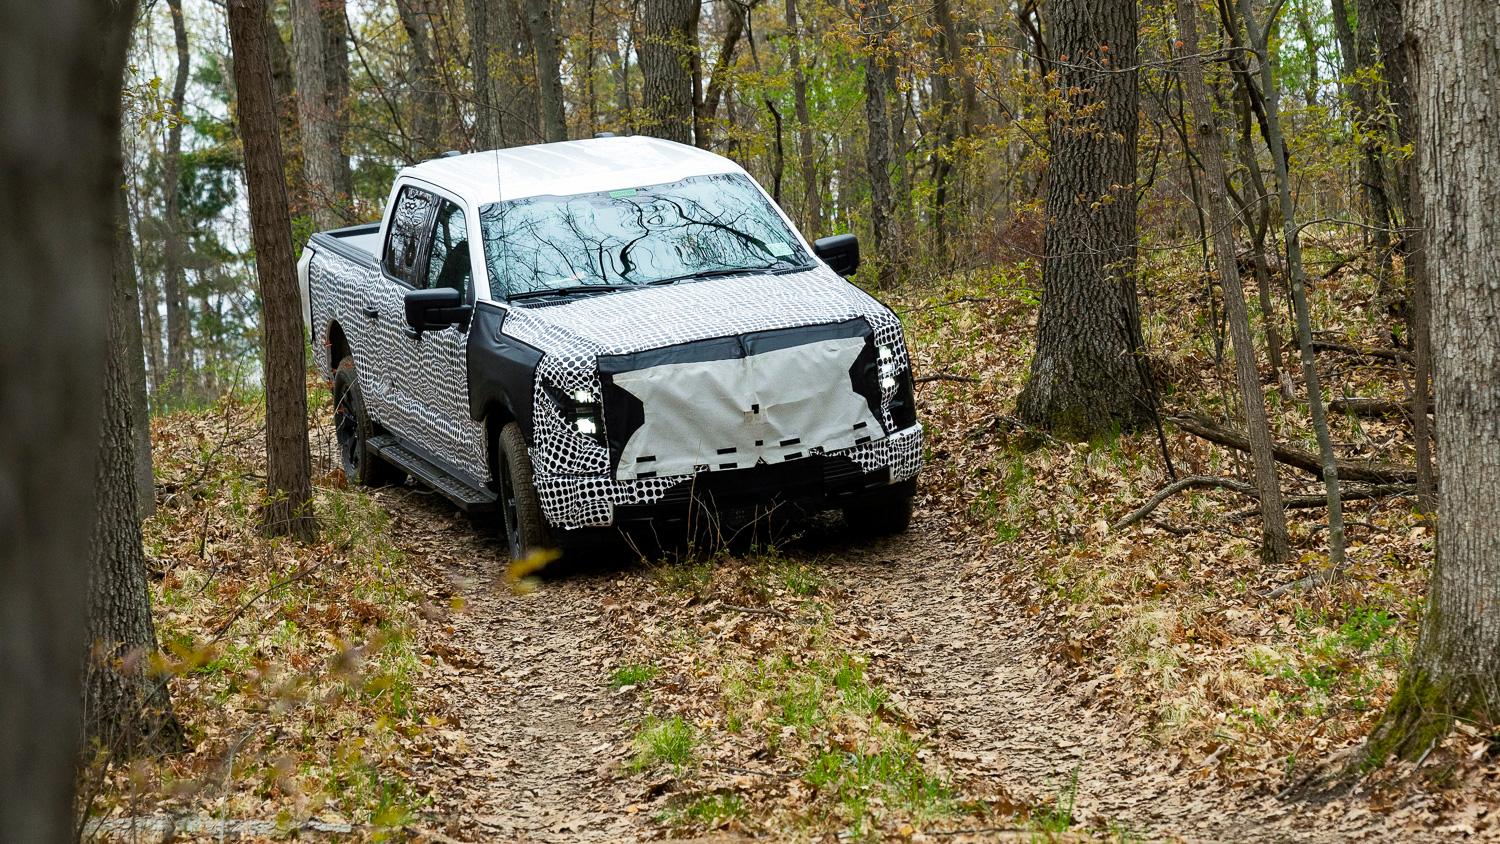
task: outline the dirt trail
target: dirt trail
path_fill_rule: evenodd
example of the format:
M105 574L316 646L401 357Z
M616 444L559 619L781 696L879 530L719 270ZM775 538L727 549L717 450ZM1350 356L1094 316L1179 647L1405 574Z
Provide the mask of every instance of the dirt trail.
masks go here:
M1077 771L1075 819L1087 827L1156 840L1223 841L1342 841L1357 837L1394 838L1401 833L1357 804L1287 804L1224 786L1142 743L1116 715L1080 703L1083 693L1052 677L1036 628L1006 595L996 561L934 535L919 517L910 535L860 547L835 533L788 552L817 559L849 596L837 606L838 621L855 631L880 680L937 742L937 752L960 781L985 780L1031 805L1050 804ZM648 820L626 811L636 797L609 769L634 727L629 710L606 689L607 660L623 646L610 640L600 617L605 599L626 600L650 575L639 566L577 571L547 582L537 594L516 597L497 583L500 541L443 505L397 491L379 494L413 548L440 547L426 562L465 599L466 608L452 616L451 656L435 680L459 720L454 738L417 777L436 795L429 813L452 835L466 840L621 841L656 836Z
M927 533L919 522L907 536L844 552L829 570L850 592L851 600L839 609L845 622L869 631L868 647L885 685L901 696L921 724L929 727L959 777L996 781L1008 792L1036 806L1055 800L1077 771L1075 818L1086 827L1156 840L1221 841L1345 841L1366 836L1389 841L1402 833L1357 803L1289 803L1224 785L1185 764L1174 771L1175 757L1148 747L1116 714L1088 707L1078 690L1053 677L1034 622L1025 619L1006 595L998 563Z
M419 775L436 798L429 811L452 836L471 841L618 841L638 838L645 830L624 808L630 801L604 770L609 751L628 740L630 722L605 685L605 658L616 649L598 623L603 597L617 591L611 571L582 572L550 583L534 594L514 596L500 581L503 546L497 538L439 502L394 502L400 492L380 494L393 516L397 535L434 537L443 554L427 560L436 575L446 577L465 606L449 620L453 630L437 683L458 722L432 767Z

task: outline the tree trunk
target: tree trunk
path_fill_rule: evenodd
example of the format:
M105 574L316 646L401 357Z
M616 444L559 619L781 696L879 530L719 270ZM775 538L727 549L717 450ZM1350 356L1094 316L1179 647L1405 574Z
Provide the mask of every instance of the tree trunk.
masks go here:
M180 207L180 183L182 152L183 103L190 70L190 54L181 0L168 0L173 29L176 54L176 70L168 107L169 117L163 159L162 187L164 218L163 258L167 332L167 377L165 381L170 398L181 397L188 379L189 308L184 265L186 248L186 234Z
M747 6L742 6L739 0L732 0L729 5L723 38L711 72L708 85L701 102L695 106L694 127L695 142L700 148L710 149L712 140L711 125L717 115L719 103L722 97L728 72L732 65L734 53L745 29Z
M345 106L348 85L347 24L342 0L292 0L293 43L296 65L296 94L298 122L302 144L303 170L308 203L316 229L334 228L351 220L347 208L353 185L348 159L343 153Z
M443 97L444 89L434 53L435 46L430 12L424 0L396 0L395 7L411 48L413 77L411 81L413 114L412 123L412 149L407 152L415 160L420 161L435 155L446 141L442 131Z
M1247 307L1238 268L1233 233L1233 217L1226 196L1227 175L1225 169L1227 157L1222 136L1203 77L1196 0L1176 0L1176 13L1184 54L1181 71L1192 112L1199 154L1205 173L1203 190L1234 351L1237 380L1245 413L1263 524L1262 557L1269 564L1280 564L1292 555L1257 361Z
M75 0L0 0L0 55L6 56L6 73L0 80L0 175L0 266L25 269L0 274L0 287L11 322L0 335L0 537L0 738L0 830L15 841L57 842L75 839L73 798L80 720L82 656L85 652L89 536L78 528L81 514L92 513L110 289L110 259L115 229L113 197L122 183L119 128L121 84L134 2L86 3Z
M471 67L478 99L479 122L476 127L476 144L485 150L540 142L543 138L539 112L539 96L531 41L522 22L518 0L467 0L471 47Z
M118 225L113 266L113 290L107 319L108 341L96 477L96 503L92 528L88 598L88 652L83 693L85 733L91 746L114 758L126 758L143 751L174 748L181 741L181 729L173 715L165 679L151 675L150 657L158 648L151 614L136 481L137 430L145 420L136 417L131 384L132 361L141 358L141 348L131 346L129 323L137 321L133 271L126 229ZM124 203L114 202L112 207L121 212Z
M1366 200L1366 223L1372 227L1372 240L1378 254L1376 300L1388 310L1393 303L1390 281L1392 273L1392 256L1390 232L1392 211L1386 188L1385 166L1381 138L1386 129L1377 122L1378 91L1361 72L1371 69L1374 61L1375 31L1371 21L1365 19L1366 6L1361 0L1357 0L1360 15L1358 32L1350 28L1345 0L1333 0L1333 16L1345 63L1345 75L1352 78L1343 86L1350 109L1350 121L1362 141L1358 169L1361 188Z
M310 541L317 531L311 503L310 458L307 429L305 348L281 152L264 30L265 0L230 0L228 7L240 136L243 145L251 229L263 310L262 324L264 373L266 392L267 499L263 519L266 532Z
M146 518L155 513L155 496L150 431L150 411L147 393L140 296L126 189L122 188L114 192L114 206L116 225L112 270L114 295L128 300L118 305L125 309L123 347L119 351L127 368L128 387L133 425L133 474L135 481L138 520Z
M543 139L548 142L567 140L565 110L565 98L561 74L562 46L552 0L523 0L527 28L533 48L539 101L540 121Z
M1036 346L1029 377L1017 403L1020 416L1027 423L1072 438L1086 438L1112 428L1133 429L1151 420L1153 405L1145 373L1134 267L1137 244L1136 216L1137 60L1137 7L1134 0L1066 0L1051 6L1053 36L1049 47L1064 104L1049 120L1051 159L1048 176L1043 287Z
M641 129L645 134L686 144L693 143L697 54L697 28L699 13L699 0L644 0L642 35L637 50L643 75L643 105L646 123Z
M815 238L822 227L822 194L817 177L813 134L808 103L806 75L801 52L801 30L798 18L797 0L786 0L785 13L788 36L788 62L793 72L794 111L797 127L799 169L803 187L802 224L803 232Z
M475 102L474 144L476 150L490 150L501 147L499 133L500 123L497 106L494 99L491 64L492 29L490 20L491 0L466 0L465 8L470 38L470 66Z
M1378 762L1393 751L1409 757L1424 753L1458 719L1474 719L1486 730L1496 723L1495 701L1500 700L1500 519L1500 391L1495 390L1500 364L1500 296L1496 295L1494 269L1500 259L1500 137L1493 128L1500 123L1500 22L1489 0L1412 0L1406 7L1415 49L1418 137L1416 165L1421 185L1432 299L1433 347L1444 350L1435 377L1439 488L1436 560L1429 588L1428 608L1414 654L1382 723L1371 738L1371 761Z
M1267 143L1275 169L1297 333L1309 411L1318 441L1328 506L1330 561L1336 571L1343 567L1345 545L1337 466L1328 427L1312 343L1309 309L1305 289L1305 276L1301 259L1299 230L1296 224L1287 164L1287 154L1280 123L1279 96L1270 61L1268 45L1253 15L1251 0L1238 1L1251 48L1259 56Z
M1402 212L1404 230L1397 247L1402 252L1411 302L1408 312L1414 361L1414 375L1411 398L1414 410L1424 405L1430 392L1432 352L1429 326L1431 307L1427 276L1421 186L1416 167L1404 159L1394 164L1396 201ZM1406 36L1405 17L1399 0L1362 0L1359 7L1375 32L1380 64L1384 69L1387 94L1394 117L1396 139L1400 145L1416 149L1418 142L1418 126L1410 49ZM1413 412L1418 510L1431 515L1436 509L1431 453L1431 433L1426 414Z
M866 124L865 174L870 184L870 207L869 216L873 242L873 263L877 270L876 285L883 289L894 285L897 248L894 215L895 208L891 182L894 153L892 149L893 121L890 111L897 80L895 46L888 41L895 28L895 20L886 0L870 0L861 6L860 29L863 35L864 105Z

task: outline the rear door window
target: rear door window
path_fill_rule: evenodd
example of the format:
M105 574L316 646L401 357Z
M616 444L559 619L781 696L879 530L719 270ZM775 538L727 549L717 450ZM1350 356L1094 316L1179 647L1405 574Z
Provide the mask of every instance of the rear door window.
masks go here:
M405 186L398 195L389 224L383 269L394 279L413 286L421 286L425 279L424 268L421 263L428 233L438 201L434 194L413 186Z

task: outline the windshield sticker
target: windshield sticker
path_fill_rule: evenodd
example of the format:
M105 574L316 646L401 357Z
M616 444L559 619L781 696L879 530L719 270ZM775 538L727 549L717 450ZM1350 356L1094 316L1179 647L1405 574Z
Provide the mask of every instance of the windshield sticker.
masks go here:
M767 248L771 255L778 257L784 257L792 255L793 251L792 247L783 242L777 241L767 243Z
M617 199L627 198L633 196L637 193L637 190L633 188L627 188L608 192L610 197Z

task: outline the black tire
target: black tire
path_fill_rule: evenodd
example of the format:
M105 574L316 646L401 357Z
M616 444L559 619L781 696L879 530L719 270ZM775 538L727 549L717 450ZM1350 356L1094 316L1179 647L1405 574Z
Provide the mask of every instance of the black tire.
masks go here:
M533 552L555 548L548 523L542 512L535 487L533 470L524 437L517 422L504 425L497 438L496 459L497 474L500 487L500 502L510 555L513 560L523 559Z
M869 537L881 537L905 533L909 528L913 512L913 498L915 490L912 485L903 483L864 497L843 507L844 520L851 532L858 536Z
M376 430L366 411L352 356L346 356L340 363L335 373L333 388L335 433L343 471L349 484L369 487L378 486L400 479L400 471L381 459L368 445Z

